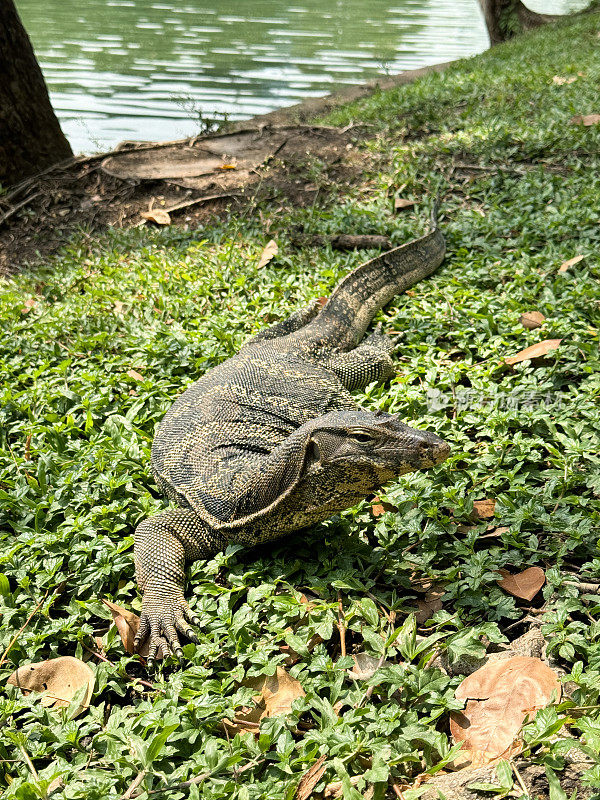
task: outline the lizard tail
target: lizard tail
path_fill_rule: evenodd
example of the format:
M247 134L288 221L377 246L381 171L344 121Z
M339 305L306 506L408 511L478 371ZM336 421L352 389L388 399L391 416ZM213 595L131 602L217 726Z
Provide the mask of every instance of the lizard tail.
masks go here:
M314 340L318 346L342 351L351 349L359 343L375 314L396 296L435 271L445 256L445 240L438 223L439 200L435 200L431 212L431 229L426 235L388 251L357 267L340 281L320 313L301 332L302 339Z

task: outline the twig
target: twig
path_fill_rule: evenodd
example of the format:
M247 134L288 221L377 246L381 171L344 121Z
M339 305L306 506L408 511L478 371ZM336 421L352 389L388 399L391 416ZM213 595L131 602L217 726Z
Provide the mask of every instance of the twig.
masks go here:
M27 618L24 623L11 640L0 659L0 667L4 664L9 652L21 634L42 605L48 596L50 590L47 590L42 598ZM54 593L56 593L56 588Z
M519 619L507 626L502 630L505 632L519 626L519 625L527 623L535 624L537 626L541 625L540 620L528 614L527 615Z
M341 591L338 589L338 625L337 625L340 637L341 658L346 656L346 635L345 616L343 608L343 604Z
M398 784L392 784L392 788L394 792L394 793L399 800L404 800L404 796Z
M212 771L202 773L187 781L181 782L177 784L169 785L148 791L147 794L151 795L173 791L179 791L201 783L203 782L212 775Z
M291 242L293 246L298 247L313 246L311 247L323 247L328 244L334 249L341 250L366 249L379 249L388 250L392 248L391 240L387 236L371 234L334 234L330 235L316 234L300 234L291 238Z
M138 774L129 787L123 795L121 795L120 800L130 800L134 795L135 790L137 789L147 775L147 770L144 769Z
M530 794L518 770L514 761L510 761L514 773L521 788L526 796L529 798Z
M224 193L222 194L218 194L208 195L182 202L176 205L162 210L169 213L204 202L214 200L240 196L240 193Z
M160 689L149 682L131 675L126 672L122 672L123 676L132 682L137 682L146 687L152 690L164 693L164 690ZM91 654L100 660L115 666L106 656L90 648L82 642L83 647Z
M39 776L32 761L23 744L19 744L19 749L22 754L26 764L34 778L37 782L39 780Z
M423 669L425 670L429 669L438 658L441 655L442 649L435 647L430 657L424 665Z

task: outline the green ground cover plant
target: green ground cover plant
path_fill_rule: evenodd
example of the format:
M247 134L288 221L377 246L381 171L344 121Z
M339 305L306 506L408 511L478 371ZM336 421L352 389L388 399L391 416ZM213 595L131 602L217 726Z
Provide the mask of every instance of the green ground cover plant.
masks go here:
M6 798L46 798L51 786L68 798L121 797L138 778L128 797L293 798L301 776L324 755L325 771L314 792L337 780L346 798L394 796L391 788L440 769L455 757L447 724L460 676L439 670L436 655L453 664L541 625L549 655L570 686L567 700L546 709L524 728L525 758L545 766L553 798L566 797L559 782L572 741L560 726L579 739L586 761L579 797L600 790L600 618L598 545L600 510L600 259L600 125L575 124L572 117L600 112L600 17L592 14L533 34L409 85L337 111L327 122L371 124L366 150L376 169L351 193L328 185L321 201L306 210L267 205L193 231L177 229L115 231L98 239L83 234L52 261L0 283L0 613L1 680L22 664L68 654L91 661L97 676L90 709L73 719L73 707L55 712L10 688L0 702L0 782ZM371 254L291 247L288 232L300 226L310 233L386 233L398 244L425 229L430 192L441 194L448 253L440 272L391 304L380 316L386 330L400 332L396 377L359 395L360 404L398 414L409 424L436 431L452 445L451 458L436 470L404 476L386 491L391 510L374 517L369 501L312 530L251 551L232 546L209 562L192 564L186 593L201 619L200 644L186 644L183 669L169 662L149 676L137 656L126 655L103 598L139 611L133 568L133 530L142 519L165 506L148 472L153 429L180 390L236 351L248 336L316 297L326 295L340 277ZM254 695L246 683L288 664L290 646L299 657L288 669L305 690L289 714L263 719L258 736L223 727ZM532 603L520 601L498 587L499 570L519 571L531 565L544 568L547 583ZM416 628L418 589L427 581L443 586L442 608ZM562 340L544 359L507 366L503 359L547 338ZM354 652L365 652L383 665L367 682L348 679ZM280 254L263 269L255 268L263 246L275 236ZM503 766L491 791L500 797L514 790L510 770ZM395 193L417 200L415 209L394 215L390 209ZM528 331L518 319L534 309L546 317L543 327ZM476 519L473 503L493 498L494 518ZM585 258L561 272L561 264L579 254Z

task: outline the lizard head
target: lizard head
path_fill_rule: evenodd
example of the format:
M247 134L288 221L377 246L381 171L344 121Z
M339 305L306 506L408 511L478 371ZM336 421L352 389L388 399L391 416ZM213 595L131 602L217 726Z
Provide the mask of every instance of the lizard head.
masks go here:
M355 474L367 479L375 488L397 476L417 470L426 469L444 461L451 450L446 442L434 433L415 429L399 421L395 416L382 412L357 411L333 412L315 421L318 425L312 433L309 448L309 466L326 471L341 467L348 477Z

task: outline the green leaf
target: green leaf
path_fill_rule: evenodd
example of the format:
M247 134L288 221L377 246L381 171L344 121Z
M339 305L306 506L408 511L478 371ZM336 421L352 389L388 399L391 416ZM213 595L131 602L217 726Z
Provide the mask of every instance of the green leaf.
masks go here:
M372 627L377 628L379 624L379 613L376 605L372 599L368 598L363 598L360 602L360 606L363 616Z
M145 769L151 766L154 761L158 759L167 741L173 732L179 728L179 724L173 724L168 726L167 726L154 736L147 748L143 765Z
M0 595L6 597L10 596L10 588L9 581L6 575L0 572Z
M569 800L569 799L565 791L564 791L556 774L548 765L545 765L545 770L549 785L549 794L550 800Z

